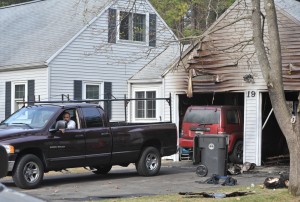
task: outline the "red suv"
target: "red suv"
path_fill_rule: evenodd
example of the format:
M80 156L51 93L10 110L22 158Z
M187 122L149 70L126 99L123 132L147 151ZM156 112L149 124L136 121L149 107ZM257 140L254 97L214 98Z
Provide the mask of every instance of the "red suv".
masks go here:
M186 111L183 121L182 126L182 132L179 145L185 149L192 149L194 144L193 139L196 134L229 134L229 143L228 148L229 160L234 163L243 163L243 118L244 120L243 111L243 107L235 106L190 106Z

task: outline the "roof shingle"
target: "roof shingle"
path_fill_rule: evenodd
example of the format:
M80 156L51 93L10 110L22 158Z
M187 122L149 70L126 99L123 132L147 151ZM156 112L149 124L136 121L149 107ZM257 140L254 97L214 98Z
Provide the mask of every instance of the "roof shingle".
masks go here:
M41 65L61 48L70 40L82 29L86 26L88 22L98 15L102 9L106 7L112 0L91 0L87 1L69 0L39 0L36 1L0 8L0 36L0 68L6 68L10 66L28 66L32 64L39 64ZM88 12L84 9L87 8Z

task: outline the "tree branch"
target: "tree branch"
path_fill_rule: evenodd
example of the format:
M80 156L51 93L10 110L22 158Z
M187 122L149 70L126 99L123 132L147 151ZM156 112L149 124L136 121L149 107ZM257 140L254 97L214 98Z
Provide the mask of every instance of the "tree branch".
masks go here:
M260 1L258 0L252 0L252 4L253 8L252 13L253 33L253 39L259 63L261 67L263 77L268 87L272 87L273 85L269 80L269 72L270 66L266 51L264 46L264 42L261 36L262 36L263 32L262 31L261 16Z

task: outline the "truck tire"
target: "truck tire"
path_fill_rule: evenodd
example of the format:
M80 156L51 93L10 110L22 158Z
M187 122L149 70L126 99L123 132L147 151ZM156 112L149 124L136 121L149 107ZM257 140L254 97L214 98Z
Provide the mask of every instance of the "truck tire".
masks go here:
M229 158L230 162L238 164L242 164L243 162L243 141L237 141L236 144L235 144L232 152L229 156Z
M136 164L136 168L139 175L144 176L152 176L157 175L160 169L161 165L161 156L157 148L153 147L146 147L143 151L138 162Z
M44 168L43 164L40 159L36 156L31 154L29 154L22 156L16 163L16 165L12 175L14 183L19 187L25 189L32 189L38 187L41 182L42 182L44 174Z
M8 156L5 148L1 145L0 146L0 178L5 177L7 175L8 169Z
M111 170L112 166L110 165L108 166L101 166L91 167L93 173L100 175L105 175Z

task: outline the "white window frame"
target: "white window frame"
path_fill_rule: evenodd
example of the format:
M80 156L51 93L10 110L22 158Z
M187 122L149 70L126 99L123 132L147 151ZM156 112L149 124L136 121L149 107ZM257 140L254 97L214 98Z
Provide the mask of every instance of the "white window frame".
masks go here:
M131 39L128 40L120 39L120 24L121 26L120 12L127 12L129 11L118 10L117 13L117 36L116 34L117 42L120 43L129 43L134 44L143 45L147 46L149 43L149 13L133 12L130 13L134 14L138 14L145 15L145 41L135 41Z
M99 86L99 98L97 99L103 99L104 97L103 93L104 91L104 87L103 82L96 82L88 81L84 81L83 83L82 98L88 100L90 100L86 98L86 89L87 85L94 85Z
M133 101L131 111L132 116L132 120L135 122L158 122L162 121L163 110L162 105L165 101L161 100L156 100L156 117L154 118L136 118L136 101ZM139 92L144 91L142 92L155 91L156 93L156 98L161 98L161 90L159 86L154 87L142 86L136 86L132 88L132 97L135 98L136 98L136 92Z
M24 101L27 102L28 92L28 82L26 81L14 81L12 82L11 97L11 111L14 112L21 108L23 105L24 104L19 104L17 108L17 103L15 102L19 101L23 101L23 99L16 99L15 96L15 86L18 85L24 85L25 87L25 94Z

